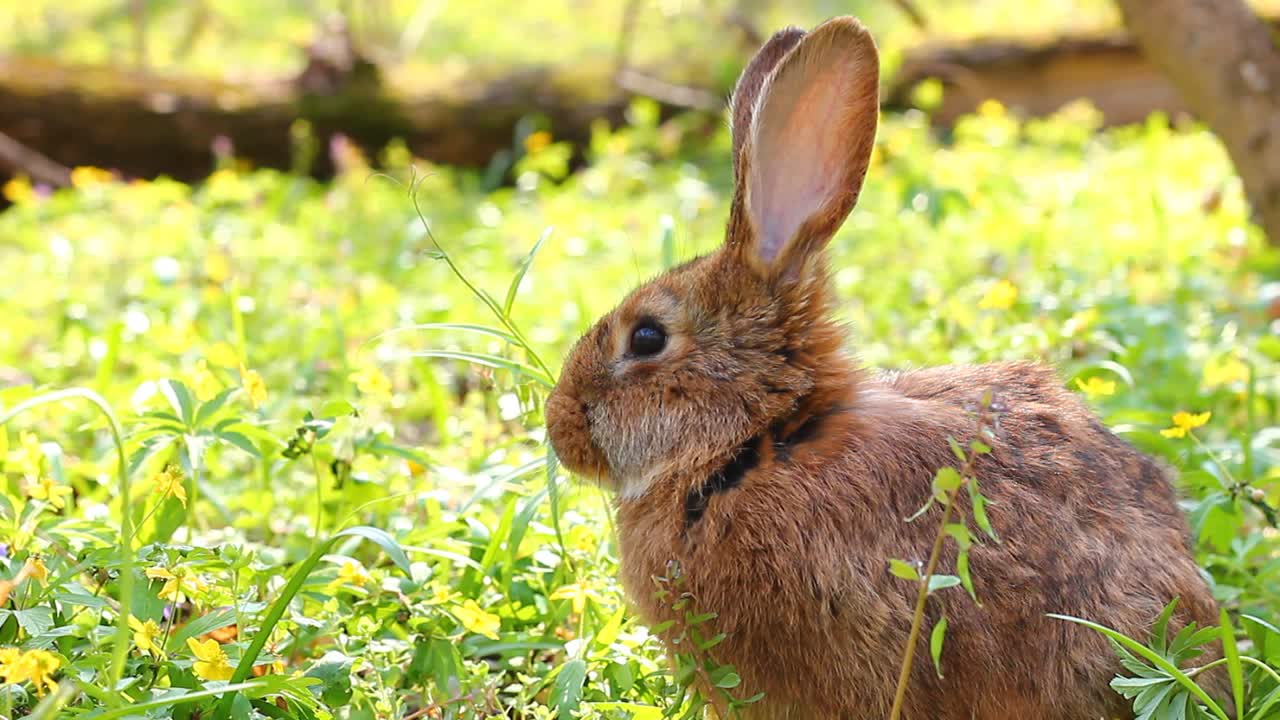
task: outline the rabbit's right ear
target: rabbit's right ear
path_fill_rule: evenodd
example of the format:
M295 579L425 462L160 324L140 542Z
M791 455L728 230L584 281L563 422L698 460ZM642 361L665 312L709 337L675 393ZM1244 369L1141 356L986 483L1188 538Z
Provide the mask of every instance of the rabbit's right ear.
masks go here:
M727 243L771 276L794 276L819 254L855 205L870 160L878 119L879 66L877 49L868 31L854 18L844 17L831 20L799 38L787 34L780 42L794 45L784 50L772 71L764 74L745 129L738 124L741 108L737 95L734 99L734 144L742 146L735 170L735 194ZM761 52L762 56L780 36L776 36Z
M731 97L731 119L732 149L735 172L741 170L740 152L750 132L753 115L762 89L773 70L786 54L800 43L806 33L802 29L792 26L778 31L761 47L740 75Z

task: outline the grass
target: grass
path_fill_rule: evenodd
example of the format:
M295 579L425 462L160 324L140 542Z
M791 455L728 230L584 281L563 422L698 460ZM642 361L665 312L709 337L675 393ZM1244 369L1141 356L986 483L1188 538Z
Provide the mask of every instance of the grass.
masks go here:
M513 188L487 189L480 175L414 161L393 146L379 160L386 178L349 153L333 183L229 165L201 184L111 181L84 171L77 187L45 196L17 182L4 188L17 205L0 215L0 417L0 578L0 645L20 650L0 657L0 704L39 717L269 717L417 718L681 717L694 707L645 629L629 617L618 583L607 496L562 474L545 449L540 402L569 344L638 281L719 242L729 193L728 139L681 117L659 125L653 106L637 103L625 129L598 129L584 170L564 178L558 143L530 142ZM990 104L941 144L917 114L886 118L861 204L832 244L837 286L858 354L870 365L888 367L1034 357L1055 364L1118 433L1177 466L1202 565L1241 637L1239 654L1275 666L1280 640L1280 537L1267 515L1280 505L1277 285L1280 258L1248 223L1239 184L1214 138L1198 127L1174 131L1163 122L1099 133L1091 110L1074 106L1051 120L1022 124ZM99 396L121 421L119 445L100 411L81 398ZM1260 670L1245 676L1259 699L1275 684ZM1179 411L1211 415L1166 435ZM47 393L75 387L77 403Z

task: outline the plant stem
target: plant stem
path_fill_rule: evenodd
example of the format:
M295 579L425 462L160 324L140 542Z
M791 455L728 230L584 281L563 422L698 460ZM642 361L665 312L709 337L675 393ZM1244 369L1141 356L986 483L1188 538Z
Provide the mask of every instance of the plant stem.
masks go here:
M913 617L897 685L895 697L889 720L898 720L901 715L916 647L919 637L928 596L928 584L938 564L946 537L946 528L950 520L959 487L950 493L932 548L925 572L920 581Z

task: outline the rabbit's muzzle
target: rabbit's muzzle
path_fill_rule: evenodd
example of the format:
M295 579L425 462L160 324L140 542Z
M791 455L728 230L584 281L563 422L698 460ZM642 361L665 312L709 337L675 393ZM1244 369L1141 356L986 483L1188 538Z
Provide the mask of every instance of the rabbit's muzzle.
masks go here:
M549 441L564 466L579 475L592 478L600 482L607 482L608 465L603 453L592 440L588 406L569 389L565 388L563 382L551 392L546 404L546 416Z

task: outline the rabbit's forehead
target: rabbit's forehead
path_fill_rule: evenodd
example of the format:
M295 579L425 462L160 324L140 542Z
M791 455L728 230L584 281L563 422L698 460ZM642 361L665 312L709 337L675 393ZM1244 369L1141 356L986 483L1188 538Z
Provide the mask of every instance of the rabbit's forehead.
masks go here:
M670 316L678 312L682 296L679 291L661 278L636 289L625 299L616 312L617 318L625 324L655 316L659 319Z

